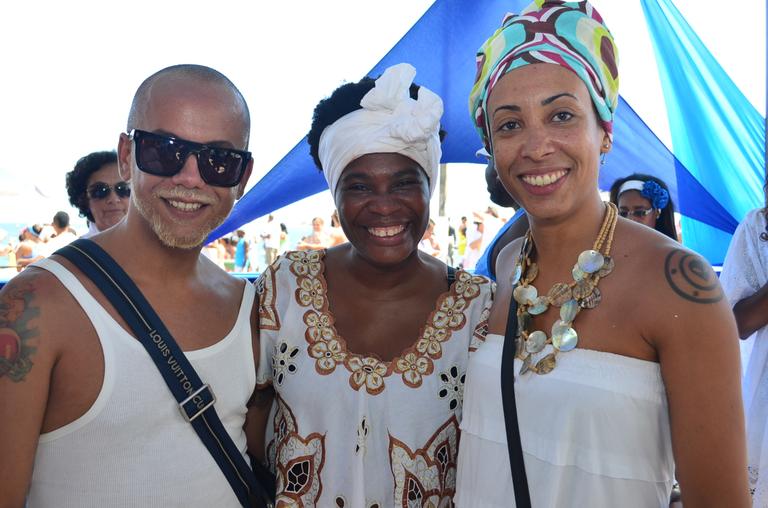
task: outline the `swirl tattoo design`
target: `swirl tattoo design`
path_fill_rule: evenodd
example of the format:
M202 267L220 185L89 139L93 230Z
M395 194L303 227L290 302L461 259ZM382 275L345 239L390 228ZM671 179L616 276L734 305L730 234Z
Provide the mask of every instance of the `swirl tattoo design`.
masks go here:
M680 249L675 249L668 254L665 261L665 276L671 288L680 296L689 301L705 304L719 302L723 297L723 293L717 277L705 261L699 256Z

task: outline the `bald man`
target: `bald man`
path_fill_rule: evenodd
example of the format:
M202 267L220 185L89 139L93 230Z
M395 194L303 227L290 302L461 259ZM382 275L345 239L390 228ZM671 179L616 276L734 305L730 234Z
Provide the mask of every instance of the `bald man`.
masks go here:
M55 255L32 266L7 284L0 294L0 479L0 506L51 506L184 506L227 507L241 506L234 492L189 423L185 421L154 363L98 288L67 260ZM246 448L245 421L247 403L254 390L258 348L253 286L226 273L200 253L207 235L225 219L246 185L253 166L248 149L250 121L247 104L237 88L221 73L203 66L183 65L164 69L146 79L135 93L125 132L119 135L118 168L122 180L131 181L131 198L125 221L91 238L125 270L149 301L201 377L218 397L215 406L224 426L244 457Z

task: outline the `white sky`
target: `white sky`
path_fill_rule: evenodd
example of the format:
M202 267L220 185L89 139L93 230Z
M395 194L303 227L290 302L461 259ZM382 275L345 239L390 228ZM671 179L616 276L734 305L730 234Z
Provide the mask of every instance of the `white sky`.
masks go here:
M253 185L307 132L314 104L343 82L359 80L393 46L433 2L426 0L338 0L278 2L219 0L140 0L129 2L71 0L63 2L47 0L35 2L1 2L0 15L4 25L0 35L0 202L0 222L47 221L58 208L74 213L66 200L63 177L79 157L93 151L114 148L125 121L133 93L144 77L165 66L178 63L202 63L222 71L236 83L249 102L253 120L251 146L255 160ZM742 18L734 21L733 10L723 11L724 0L675 0L676 5L718 60L760 112L765 112L765 3L761 0L745 0L738 3ZM669 139L661 90L639 0L593 0L617 39L620 52L621 93L667 144ZM462 166L449 168L449 215L459 213L458 202L486 199L480 167ZM330 199L326 195L309 200L282 213L308 218L318 206L330 208ZM22 187L23 198L15 199L2 191L9 186ZM36 198L33 185L50 198Z

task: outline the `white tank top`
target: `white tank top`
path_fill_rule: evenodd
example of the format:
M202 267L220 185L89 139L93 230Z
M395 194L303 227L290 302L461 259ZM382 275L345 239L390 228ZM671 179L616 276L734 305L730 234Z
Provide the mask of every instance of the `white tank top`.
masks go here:
M673 483L674 467L666 394L658 363L597 351L577 348L558 356L556 368L548 375L517 374L522 364L515 359L515 395L523 455L532 505L537 508L587 507L592 508L632 508L667 507ZM508 454L500 379L503 336L489 333L485 341L470 357L466 380L455 501L459 508L513 508L515 504Z
M28 508L43 507L236 507L240 506L229 484L191 426L181 416L176 402L152 360L138 340L126 332L89 293L71 272L53 260L45 259L34 265L52 272L71 293L88 316L99 337L104 356L104 379L97 399L87 412L76 420L39 438L28 502ZM255 293L252 284L246 284L236 322L227 336L210 347L184 352L202 380L211 386L217 398L215 405L219 418L245 457L246 440L243 428L247 402L255 387L255 373L250 324L250 315Z

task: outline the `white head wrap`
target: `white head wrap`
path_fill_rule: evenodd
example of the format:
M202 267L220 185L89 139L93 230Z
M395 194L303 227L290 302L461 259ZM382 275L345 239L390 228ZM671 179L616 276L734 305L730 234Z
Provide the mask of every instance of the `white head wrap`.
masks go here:
M420 87L417 100L410 99L409 88L417 71L409 64L401 63L388 68L375 82L375 86L361 100L362 109L351 112L324 129L320 139L318 152L324 175L333 195L343 170L353 161L364 155L372 153L399 153L418 163L428 176L431 196L438 180L441 151L439 136L440 119L443 112L443 103L439 96L424 87Z
M638 180L628 180L621 185L617 194L617 197L623 193L630 190L635 190L641 193L646 182Z

